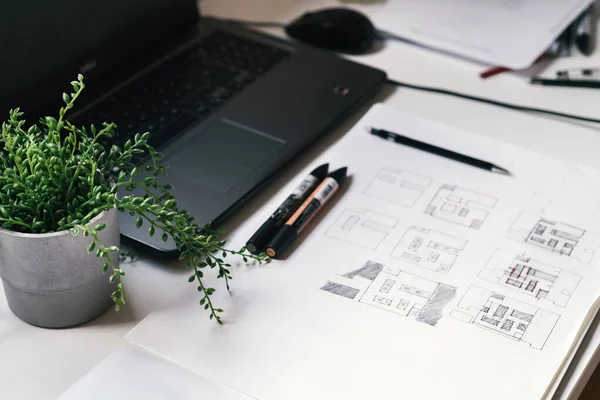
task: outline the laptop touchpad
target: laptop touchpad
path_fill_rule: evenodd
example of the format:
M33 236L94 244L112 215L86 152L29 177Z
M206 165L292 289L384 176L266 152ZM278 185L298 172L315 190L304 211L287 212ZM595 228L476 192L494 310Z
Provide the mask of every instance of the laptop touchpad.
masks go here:
M221 193L225 193L252 174L257 167L266 163L286 142L282 139L226 119L223 119L208 127L199 135L185 142L181 148L177 150L162 162L168 166L168 175L174 175Z

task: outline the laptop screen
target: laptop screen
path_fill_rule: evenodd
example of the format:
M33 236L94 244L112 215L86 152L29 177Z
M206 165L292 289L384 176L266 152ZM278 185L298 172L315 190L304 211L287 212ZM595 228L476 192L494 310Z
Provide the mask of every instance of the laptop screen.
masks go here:
M159 37L180 26L185 21L196 21L198 14L194 0L18 0L20 1L0 1L0 104L6 104L10 98L26 90L30 93L35 92L38 84L41 89L49 82L43 82L63 70L67 80L59 86L63 88L80 73L91 75L107 68ZM54 92L54 97L60 97L61 92ZM10 104L11 109L21 104Z

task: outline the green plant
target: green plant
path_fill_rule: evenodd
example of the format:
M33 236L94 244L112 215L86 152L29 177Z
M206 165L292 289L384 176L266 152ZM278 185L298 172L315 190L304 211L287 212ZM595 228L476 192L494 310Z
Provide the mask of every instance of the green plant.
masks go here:
M201 295L200 303L217 322L221 323L221 310L212 303L211 296L216 290L205 285L203 280L205 268L216 269L218 278L223 278L228 291L232 266L223 259L229 254L241 256L246 263L250 257L259 262L268 261L268 256L247 254L244 249L232 250L224 248L226 242L218 238L221 231L212 231L209 226L199 227L185 210L180 210L169 186L160 183L158 178L165 173L166 167L159 163L162 155L148 144L149 132L136 134L133 141L129 140L121 147L105 145L113 135L117 125L104 122L101 127L77 127L64 118L84 89L83 77L79 74L78 81L71 82L75 93L62 95L65 106L61 108L57 119L49 116L26 128L22 112L17 108L9 112L9 119L3 123L0 141L0 227L17 232L42 233L70 230L75 235L80 234L91 239L87 251L105 260L103 270L106 274L110 267L109 280L117 285L112 297L117 311L126 300L121 278L126 272L112 261L110 255L121 250L116 247L105 247L96 234L106 226L91 226L89 222L101 212L115 209L135 215L138 229L146 222L151 236L159 233L165 242L170 234L180 251L180 257L193 272L189 279L189 283L196 282ZM116 196L120 186L130 192L136 188L143 189L144 196ZM148 156L149 161L142 172L131 160L138 155Z

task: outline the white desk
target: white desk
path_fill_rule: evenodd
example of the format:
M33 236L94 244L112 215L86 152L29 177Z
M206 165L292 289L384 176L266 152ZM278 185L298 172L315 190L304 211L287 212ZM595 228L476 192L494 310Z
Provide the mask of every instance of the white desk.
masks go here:
M48 330L31 327L17 319L8 309L3 294L0 294L0 393L9 399L54 399L123 344L123 336L150 312L165 303L173 301L188 287L187 280L188 272L176 264L150 260L143 260L126 268L129 275L124 280L129 300L128 305L119 313L111 311L94 322L70 330ZM522 77L506 73L487 80L481 80L478 74L484 67L400 43L390 41L377 53L352 58L357 61L385 69L391 78L412 83L441 87L499 100L567 112L599 117L600 90L533 87ZM379 98L394 107L452 125L585 164L600 169L600 129L570 129L569 125L559 124L548 118L540 119L486 105L404 89L389 89ZM206 14L248 19L288 21L306 10L327 5L340 5L334 1L268 0L257 1L237 0L201 0L202 11ZM570 66L600 65L600 51L589 60L578 57L558 61L550 66L550 70ZM238 216L239 221L268 196L268 191L248 204ZM282 35L281 30L267 29L273 34ZM333 134L338 134L352 124L350 122ZM228 225L231 230L236 224L235 220Z

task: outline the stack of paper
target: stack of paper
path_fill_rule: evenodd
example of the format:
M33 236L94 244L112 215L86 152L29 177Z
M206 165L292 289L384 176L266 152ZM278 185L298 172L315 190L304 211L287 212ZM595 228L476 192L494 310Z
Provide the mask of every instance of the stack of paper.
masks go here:
M491 1L471 0L427 1L389 0L361 5L347 4L370 16L379 28L428 47L487 64L502 66L517 70L528 68L544 53L564 30L594 1L590 0L543 1L537 0L495 0Z
M232 292L216 291L214 303L225 310L223 327L208 320L194 291L185 303L151 314L127 336L132 343L214 381L259 400L322 398L367 399L547 399L598 306L600 274L598 263L600 255L600 198L588 171L559 160L422 120L378 104L339 142L299 174L298 181L315 166L328 161L332 169L347 165L351 176L336 200L329 204L310 232L306 232L288 259L261 266L235 268ZM509 169L514 176L503 176L483 171L374 137L366 132L365 125L386 129L480 158ZM294 180L232 236L230 246L240 246L297 184Z

